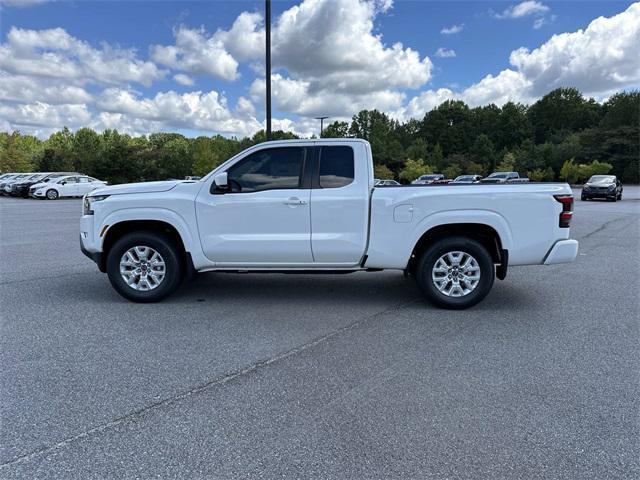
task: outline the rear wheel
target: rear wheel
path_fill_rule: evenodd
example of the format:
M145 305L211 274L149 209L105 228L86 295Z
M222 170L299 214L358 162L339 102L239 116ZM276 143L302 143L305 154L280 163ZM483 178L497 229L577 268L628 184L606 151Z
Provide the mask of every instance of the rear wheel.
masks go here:
M442 239L430 246L422 255L417 265L416 272L417 281L423 293L429 301L438 306L451 309L463 309L471 307L481 301L490 291L495 278L495 268L490 254L480 243L467 237L456 236Z
M106 265L110 282L119 294L132 301L145 303L159 301L171 294L179 286L182 275L183 266L177 249L172 241L160 233L142 231L129 233L118 239L108 253Z

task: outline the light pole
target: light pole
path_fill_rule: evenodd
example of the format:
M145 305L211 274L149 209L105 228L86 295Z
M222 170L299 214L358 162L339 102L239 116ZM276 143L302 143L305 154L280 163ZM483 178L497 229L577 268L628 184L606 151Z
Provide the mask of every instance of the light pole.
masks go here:
M325 119L330 118L327 116L322 116L320 117L315 117L315 119L320 120L320 138L322 138L323 132L323 123Z
M269 141L272 139L272 131L271 120L272 115L271 108L271 0L265 0L265 60L266 101L266 140Z

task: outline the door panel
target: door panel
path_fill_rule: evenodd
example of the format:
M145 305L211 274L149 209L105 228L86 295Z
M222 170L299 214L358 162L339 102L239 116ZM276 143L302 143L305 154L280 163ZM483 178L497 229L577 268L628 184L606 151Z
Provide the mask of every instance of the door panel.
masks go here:
M78 189L79 189L76 176L65 180L66 182L64 185L60 184L59 187L60 196L74 196L78 195Z
M251 266L312 265L310 219L310 189L301 187L301 177L306 152L304 147L263 148L251 153L226 169L229 187L224 193L214 187L204 188L200 191L196 204L196 211L202 247L205 255L218 266Z
M359 263L365 251L367 238L369 193L367 168L364 162L356 162L353 148L344 146L324 146L319 148L319 166L318 183L311 193L311 213L312 247L313 255L315 263L355 265ZM365 152L358 152L363 158L367 158Z
M197 213L202 245L205 255L211 260L217 263L233 265L247 264L258 265L264 263L311 263L309 208L310 190L286 189L247 193L235 193L220 195L211 195L208 199L198 202Z

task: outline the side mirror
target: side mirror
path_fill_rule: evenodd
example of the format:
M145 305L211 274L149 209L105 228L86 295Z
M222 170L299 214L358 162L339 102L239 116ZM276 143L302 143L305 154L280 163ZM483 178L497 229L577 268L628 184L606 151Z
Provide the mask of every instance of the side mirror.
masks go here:
M65 185L68 183L65 181L60 182L61 185Z
M216 174L214 178L214 183L217 188L221 190L226 190L228 187L228 176L227 172L223 172L223 173Z

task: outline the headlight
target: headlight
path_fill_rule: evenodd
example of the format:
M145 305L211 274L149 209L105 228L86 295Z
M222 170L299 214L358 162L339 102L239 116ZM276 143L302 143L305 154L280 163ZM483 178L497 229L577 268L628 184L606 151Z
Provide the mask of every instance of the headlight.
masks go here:
M93 204L100 201L105 200L110 195L103 195L99 196L85 196L83 203L83 215L93 215L94 213L92 209Z
M613 190L615 187L616 186L612 184L610 185L609 185L608 189L611 190Z

